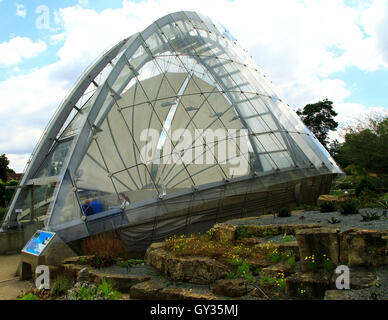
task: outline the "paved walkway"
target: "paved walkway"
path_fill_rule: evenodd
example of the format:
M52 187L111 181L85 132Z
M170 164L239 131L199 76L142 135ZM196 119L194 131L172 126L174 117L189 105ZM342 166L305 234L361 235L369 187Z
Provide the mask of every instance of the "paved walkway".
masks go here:
M31 287L31 283L28 281L20 281L18 277L15 274L20 258L20 254L15 254L13 255L0 255L0 300L14 300L19 295L22 290L26 290Z

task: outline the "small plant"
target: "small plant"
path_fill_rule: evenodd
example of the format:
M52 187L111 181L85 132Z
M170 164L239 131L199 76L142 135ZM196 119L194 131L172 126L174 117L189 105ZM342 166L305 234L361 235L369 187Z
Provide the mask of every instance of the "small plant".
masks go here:
M353 200L347 200L339 204L339 212L343 215L358 214L358 205L357 201Z
M64 294L70 289L72 288L73 284L71 279L65 275L58 275L54 281L54 282L51 288L51 293L56 296L60 296Z
M316 256L313 254L310 256L305 257L305 260L308 264L308 268L309 268L311 272L317 272L321 269L322 269L330 273L334 271L336 265L332 262L330 260L326 255L327 254L323 254L321 259L317 258L316 260ZM319 262L318 259L320 260Z
M326 255L323 255L324 260L323 260L322 264L322 268L329 273L332 273L335 269L336 268L334 263L327 258Z
M251 271L250 270L250 264L245 262L238 266L235 273L235 275L238 279L239 278L246 280L248 282L253 282L254 279Z
M95 255L89 260L89 264L93 267L98 269L103 268L105 268L114 265L116 261L115 260L115 259L109 256L105 255Z
M317 272L320 268L320 264L316 261L314 253L313 255L305 257L305 261L306 260L308 264L308 268L313 272Z
M330 224L337 224L341 222L342 221L335 218L336 217L332 217L326 221Z
M284 234L282 238L282 242L285 243L294 241L294 238L293 237L286 234Z
M130 259L128 260L127 260L120 262L120 267L125 268L126 268L129 273L129 271L130 269L135 266L144 265L144 261L140 259Z
M362 218L361 222L368 222L378 220L382 219L380 218L382 217L375 212L371 212L369 211L364 215L360 215L363 217Z
M40 298L34 294L33 293L29 293L17 299L20 300L40 300Z
M120 292L114 290L112 283L104 278L103 278L97 289L97 293L102 293L107 300L116 300L121 298L122 296Z
M79 260L78 258L77 263L81 265L85 265L89 263L89 261L87 257L79 257Z
M279 210L278 215L276 216L281 217L289 217L291 216L290 211L290 209L285 207L280 209Z
M244 238L249 238L253 236L251 232L247 226L240 226L236 228L236 240L240 240Z
M334 203L330 201L325 201L327 202L322 203L320 207L320 212L323 213L332 212L336 211L336 207Z
M284 290L286 286L286 282L284 273L277 273L276 275L272 276L264 275L260 275L259 284L264 287L270 287L272 286L277 287L283 290Z
M272 231L270 230L265 230L263 233L263 237L267 239L272 238L274 235Z
M307 291L304 289L298 288L298 289L297 293L299 297L303 299L304 298L307 296Z

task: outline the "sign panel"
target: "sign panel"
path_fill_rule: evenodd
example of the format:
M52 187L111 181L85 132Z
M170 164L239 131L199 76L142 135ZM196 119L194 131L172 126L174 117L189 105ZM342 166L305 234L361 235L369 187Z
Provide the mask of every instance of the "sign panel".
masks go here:
M55 233L51 232L38 230L32 237L23 249L22 251L26 253L28 253L37 256L41 255L44 250L54 237Z

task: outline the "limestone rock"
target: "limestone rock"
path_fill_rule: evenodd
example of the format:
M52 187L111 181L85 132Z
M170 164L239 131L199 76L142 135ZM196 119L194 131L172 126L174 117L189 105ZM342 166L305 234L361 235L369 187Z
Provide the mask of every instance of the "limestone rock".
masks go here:
M339 240L338 233L339 229L335 228L316 228L312 229L308 229L298 230L296 233L296 237L299 248L301 263L301 269L305 272L309 271L309 261L304 258L314 255L316 263L322 263L324 254L333 264L337 265L339 261Z
M214 231L213 238L214 240L222 242L227 241L231 241L235 240L236 228L236 226L223 223L219 224L217 224L213 227Z
M247 289L245 283L245 281L241 279L222 279L217 281L213 287L213 293L218 295L230 297L240 297L247 294Z
M164 288L158 292L158 298L161 300L216 300L216 297L211 293L196 293L191 290L189 290L181 288Z
M154 267L164 275L174 281L180 281L199 284L208 284L224 277L230 269L227 266L217 260L206 257L177 257L172 255L161 247L158 248L148 249L145 256L145 263L150 266Z
M267 276L274 276L278 274L278 273L282 273L286 276L290 275L296 272L295 271L292 267L291 267L286 264L279 263L262 269L262 274L266 275Z
M287 224L281 225L281 234L294 235L295 235L298 230L309 229L320 228L323 226L319 223L311 223L309 224Z
M350 289L361 289L373 286L376 283L377 279L376 273L367 270L350 268L349 270L350 282L349 280ZM335 288L335 285L337 277L341 275L334 273L331 278L332 287Z
M81 269L78 274L77 278L77 282L86 282L90 281L90 276L89 271L87 267L85 267Z
M325 296L325 291L329 289L329 279L325 276L320 274L314 273L296 273L286 278L286 295L291 298L321 299ZM304 292L300 293L302 289Z
M327 290L325 293L324 300L349 300L349 290Z
M165 288L166 287L154 281L150 280L145 282L139 283L135 285L130 288L130 295L131 299L151 300L155 300L159 299L159 297L158 292Z
M388 264L388 254L387 249L388 243L388 239L384 238L388 235L388 230L369 230L354 229L340 233L341 255L341 263L347 264L351 267L361 266L366 267L378 267Z

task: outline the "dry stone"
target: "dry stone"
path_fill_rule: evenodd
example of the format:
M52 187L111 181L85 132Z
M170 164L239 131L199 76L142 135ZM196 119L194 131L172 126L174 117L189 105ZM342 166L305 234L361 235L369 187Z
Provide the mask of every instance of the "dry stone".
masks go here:
M247 288L243 279L222 279L217 281L213 287L213 293L218 295L230 297L240 297L247 294Z
M324 297L325 293L329 288L329 279L325 276L321 274L315 273L296 273L286 278L286 295L291 298L321 299ZM305 290L303 294L301 294L301 290Z
M152 300L156 300L160 298L160 295L157 293L166 287L154 281L150 280L145 282L139 283L135 285L130 288L130 295L131 299Z
M213 237L214 240L222 242L233 241L235 240L236 228L236 226L223 223L221 224L216 224L213 228L214 232Z
M316 228L312 229L308 229L298 230L296 233L296 237L299 248L301 263L301 267L302 271L307 272L309 271L309 260L305 260L305 258L314 255L315 257L315 261L319 264L324 260L323 256L327 257L331 262L337 265L339 261L339 239L338 235L339 229L333 228Z
M275 276L279 273L283 273L286 276L295 273L294 269L288 265L286 264L280 263L262 269L261 273L267 276Z
M327 290L325 293L324 300L349 300L349 290Z
M340 259L342 264L348 264L350 268L359 266L364 267L378 267L388 264L388 253L387 251L388 239L384 237L388 235L388 230L369 230L353 229L340 233L340 248L341 254Z

